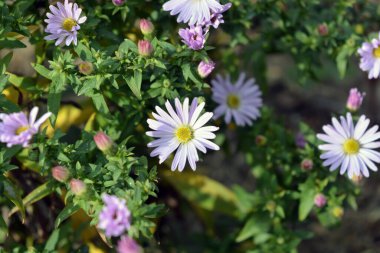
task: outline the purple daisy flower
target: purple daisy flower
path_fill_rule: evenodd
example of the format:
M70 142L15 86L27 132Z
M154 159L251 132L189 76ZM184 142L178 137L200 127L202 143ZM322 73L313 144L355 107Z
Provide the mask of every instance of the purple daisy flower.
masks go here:
M44 19L47 24L46 32L52 34L45 37L46 40L56 40L55 45L60 45L64 41L68 47L72 42L77 46L77 32L80 28L80 24L84 23L87 18L86 16L80 17L82 10L76 3L69 3L68 0L65 0L64 4L58 2L57 4L58 8L52 5L48 6L52 13L47 13L48 19Z
M105 204L99 216L99 222L98 227L104 230L107 237L118 236L122 235L124 232L130 228L130 224L131 214L127 207L124 199L120 199L115 196L108 195L107 193L102 196L103 201Z
M224 23L223 14L221 14L227 11L227 10L231 8L232 4L230 3L228 3L224 5L219 9L215 12L212 11L211 14L210 19L204 21L203 25L207 27L210 26L214 27L216 29L218 28L220 24Z
M127 236L122 236L117 245L117 252L120 253L139 253L141 252L141 248L139 246L136 242L136 241L131 238Z
M14 145L22 145L23 147L27 147L33 135L37 133L42 123L46 121L52 114L49 112L44 114L40 119L36 120L39 109L35 107L30 111L29 120L24 112L14 113L8 114L0 113L0 142L7 144L7 147L11 147Z
M378 39L373 39L370 43L366 42L362 44L362 46L358 51L358 52L361 57L360 62L360 66L361 70L366 71L368 71L368 78L371 79L378 78L380 74L380 33Z
M184 43L190 48L194 50L199 50L203 48L206 40L204 32L202 26L191 26L188 28L179 30L179 34L183 40L181 41Z

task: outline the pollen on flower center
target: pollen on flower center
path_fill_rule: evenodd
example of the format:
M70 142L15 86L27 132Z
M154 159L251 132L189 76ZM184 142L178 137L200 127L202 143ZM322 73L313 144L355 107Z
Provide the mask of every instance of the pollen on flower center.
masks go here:
M235 109L239 108L240 104L240 99L237 95L233 94L231 94L227 96L227 103L228 107L233 108L231 109Z
M353 154L357 154L360 148L360 144L357 140L353 139L347 139L343 144L343 149L345 153L350 155Z
M377 58L380 58L380 47L376 48L373 50L373 56Z
M77 25L77 23L74 19L70 18L66 18L63 22L62 25L63 29L65 29L67 31L71 31L73 27Z
M178 141L182 143L186 143L193 139L193 130L188 126L181 126L176 130L175 135L177 137Z
M15 132L16 135L19 135L23 132L29 129L29 126L22 126L18 128Z

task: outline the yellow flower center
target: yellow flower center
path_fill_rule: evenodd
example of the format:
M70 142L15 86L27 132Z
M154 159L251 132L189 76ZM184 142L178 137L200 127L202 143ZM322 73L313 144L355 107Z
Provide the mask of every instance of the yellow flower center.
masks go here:
M229 94L231 95L228 95L227 99L227 103L228 107L233 108L231 109L235 109L239 108L240 104L240 99L237 95L233 94Z
M182 143L186 143L193 139L193 130L188 126L181 126L176 130L175 135L179 142Z
M71 31L73 27L77 25L76 21L74 19L70 18L66 18L63 22L62 25L63 29L65 29L67 31Z
M373 50L373 56L376 58L380 58L380 47Z
M18 128L15 132L16 135L19 135L23 132L29 129L29 126L22 126Z
M345 153L349 155L356 154L357 154L360 148L360 144L357 140L353 139L347 139L343 144L343 149Z

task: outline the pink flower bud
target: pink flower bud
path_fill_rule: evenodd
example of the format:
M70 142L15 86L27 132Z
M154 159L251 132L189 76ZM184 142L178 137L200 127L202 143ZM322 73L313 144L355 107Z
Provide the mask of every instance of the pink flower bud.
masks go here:
M322 36L324 36L328 35L329 31L328 32L328 28L326 24L320 24L318 27L318 33Z
M360 93L357 88L352 88L350 91L347 101L346 108L347 106L347 109L353 112L357 111L360 107L363 101L363 99L365 95L365 93Z
M205 78L213 71L215 67L215 63L211 60L207 60L205 61L201 61L198 66L198 73L200 77Z
M70 182L70 188L73 193L78 196L79 196L86 192L86 185L83 181L76 179L72 179Z
M117 253L140 253L142 252L140 247L139 246L136 241L135 241L131 238L127 236L122 236L117 245Z
M301 167L302 169L307 171L312 169L313 167L313 161L309 159L304 159L301 163Z
M142 40L138 41L138 51L140 55L145 56L149 56L151 55L153 51L153 47L151 43L149 41L145 40Z
M112 0L113 4L116 6L120 6L124 4L124 0Z
M109 136L108 136L103 132L99 132L94 136L94 140L97 146L101 151L105 152L111 149L113 145L113 142Z
M154 30L154 25L149 20L145 19L141 19L139 23L139 24L141 31L144 35L148 35L152 33Z
M314 203L317 207L321 208L326 205L327 201L327 198L322 194L320 193L316 195L314 199Z
M54 168L53 166L51 173L52 173L52 177L56 180L63 183L67 181L69 177L69 172L66 167L60 166L55 166Z

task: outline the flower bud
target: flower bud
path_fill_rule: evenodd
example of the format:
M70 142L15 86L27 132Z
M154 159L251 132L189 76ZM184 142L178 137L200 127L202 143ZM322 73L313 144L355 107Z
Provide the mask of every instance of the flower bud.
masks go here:
M267 142L267 138L265 136L261 135L257 135L255 141L258 146L264 146Z
M297 133L296 137L295 138L295 143L298 148L304 149L306 145L306 141L304 135L301 133Z
M56 180L63 183L67 181L69 177L69 172L66 167L60 166L55 166L54 168L53 166L51 173L52 173L52 177Z
M352 88L350 91L347 101L346 108L347 106L347 109L353 112L357 111L360 107L363 101L363 99L365 95L365 93L360 93L357 88Z
M322 194L320 193L316 195L314 199L314 203L317 207L321 208L326 205L327 201L327 198Z
M344 210L340 207L334 207L332 211L333 215L337 218L341 218L344 214Z
M304 159L301 163L301 167L302 169L307 171L312 169L313 167L313 161L309 159Z
M91 62L84 61L80 63L79 62L78 68L80 73L84 74L85 75L90 75L93 71L93 66Z
M145 40L140 40L138 43L138 51L140 55L145 56L149 56L151 55L153 51L153 47L151 43L149 41Z
M103 132L99 132L94 136L94 140L97 146L101 151L105 152L111 149L112 148L114 144L110 137L108 136Z
M328 28L326 24L320 24L318 27L318 33L322 36L324 36L328 35L329 31L328 32Z
M82 181L78 179L72 179L70 182L70 188L73 193L78 196L79 196L86 192L86 184Z
M140 29L142 33L142 34L146 35L150 35L154 30L154 26L151 21L150 21L146 19L141 19L139 23Z
M124 4L124 0L112 0L113 4L116 6L120 6Z
M198 73L200 77L205 78L213 71L215 67L215 63L211 60L207 60L205 61L201 61L198 66Z
M142 252L140 247L135 240L127 236L122 236L124 237L121 237L117 245L117 252L120 253L140 253Z

